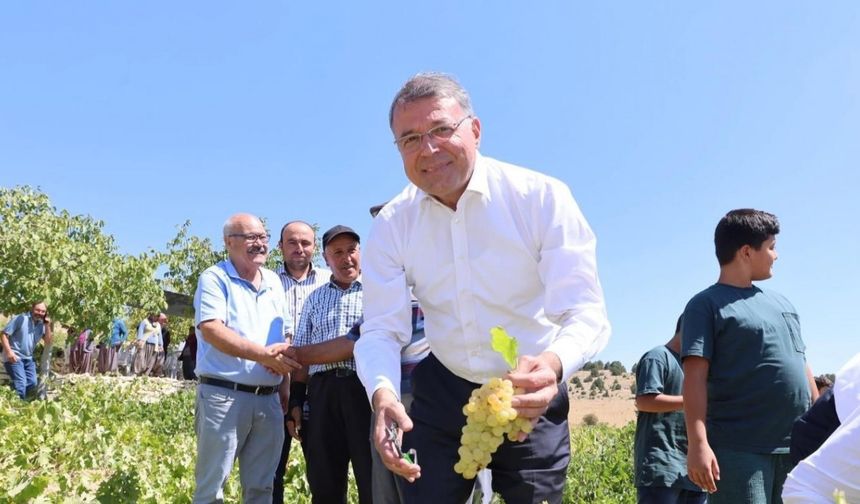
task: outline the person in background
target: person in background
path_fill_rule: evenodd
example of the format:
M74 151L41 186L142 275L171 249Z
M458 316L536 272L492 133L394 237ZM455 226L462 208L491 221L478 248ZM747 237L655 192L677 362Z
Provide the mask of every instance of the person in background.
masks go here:
M168 327L168 316L164 313L159 313L157 321L160 327L161 343L161 350L157 350L151 376L166 376L170 371L168 368L170 364L169 359L169 345L171 341L171 333Z
M46 348L51 345L53 336L52 323L47 313L47 305L42 301L38 301L32 304L30 311L12 317L0 334L4 360L4 367L11 381L11 386L22 400L35 391L37 384L37 376L34 358L34 351L38 342L42 341Z
M815 384L819 392L819 396L832 387L833 383L829 377L825 375L820 375L815 377Z
M368 438L371 411L356 373L351 351L342 360L311 365L293 373L290 394L290 414L303 445L307 463L307 476L314 504L345 502L347 493L348 470L351 463L358 490L359 502L365 504L373 502L371 492L371 458ZM306 346L328 342L346 334L360 319L362 312L362 285L359 279L361 269L360 238L350 227L339 225L331 228L322 236L323 256L332 274L329 282L313 291L305 302L294 342L297 352ZM302 424L302 413L306 401L309 408L307 425Z
M688 441L688 474L691 481L709 492L709 504L762 504L781 503L782 485L792 466L789 453L790 437L794 421L809 408L817 393L812 373L806 361L805 346L800 330L800 319L794 306L782 295L759 287L753 283L771 278L776 257L776 235L781 231L777 217L770 213L752 209L737 209L729 212L719 221L714 234L715 249L720 269L718 281L693 297L684 309L682 333L683 392Z
M153 313L141 321L138 327L137 336L135 342L137 349L133 366L134 373L141 376L150 375L155 364L158 354L162 350L161 329L158 320L158 314Z
M707 502L707 494L689 480L686 475L686 460L687 442L683 410L684 401L682 396L683 374L680 357L682 317L678 317L673 337L666 344L653 348L641 357L636 368L636 394L635 403L638 411L634 444L634 483L637 488L638 504L703 504Z
M287 302L288 311L296 327L300 325L301 314L305 301L314 290L330 281L331 271L313 266L313 260L316 250L316 237L314 228L306 222L297 220L289 222L282 227L278 244L283 256L283 264L277 271L283 285ZM283 445L274 480L273 504L283 504L284 481L291 445L292 435L285 435ZM285 434L289 429L290 417L288 413L284 418Z
M194 326L189 326L188 333L181 353L179 358L182 363L182 368L183 378L186 380L196 380L197 378L195 373L197 350L197 343L196 332Z
M99 352L99 360L98 364L99 372L104 373L113 373L117 372L117 355L123 344L127 340L128 334L127 326L122 318L118 317L113 320L111 333L109 339L103 343L102 347Z

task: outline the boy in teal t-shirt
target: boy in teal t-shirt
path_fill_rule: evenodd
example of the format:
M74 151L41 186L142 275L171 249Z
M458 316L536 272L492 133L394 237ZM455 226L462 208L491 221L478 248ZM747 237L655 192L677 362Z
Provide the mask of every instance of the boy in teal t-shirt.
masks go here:
M683 316L682 357L685 376L683 390L688 440L688 472L690 480L711 493L708 503L753 504L781 503L782 486L790 469L789 440L793 423L810 405L817 393L812 374L806 362L798 315L791 303L782 295L761 289L751 283L772 277L772 266L777 257L774 240L779 231L779 222L774 214L750 209L732 210L720 220L715 232L716 254L721 267L718 282L693 297L688 303Z
M636 405L638 412L634 444L634 483L637 488L637 504L705 504L708 495L687 478L686 458L687 440L683 411L682 383L683 379L680 356L682 318L679 318L673 336L669 342L654 348L643 355L636 366Z

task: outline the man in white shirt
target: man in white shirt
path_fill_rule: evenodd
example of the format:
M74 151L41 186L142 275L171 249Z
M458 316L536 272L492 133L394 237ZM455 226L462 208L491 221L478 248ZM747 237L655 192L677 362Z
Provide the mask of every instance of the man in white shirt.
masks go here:
M377 416L373 440L387 467L413 483L406 486L406 502L463 502L474 484L453 471L464 417L461 411L472 390L493 377L506 377L526 391L514 397L513 406L536 425L533 431L519 443L505 442L492 457L493 486L507 502L561 502L569 456L568 403L565 384L571 375L605 346L610 331L596 268L594 236L565 184L548 176L481 156L478 151L482 124L472 110L467 92L452 78L441 74L419 74L408 81L396 96L390 110L390 124L410 185L383 207L372 228L364 254L365 322L354 352L359 373ZM411 339L410 287L425 313L425 334L433 352L412 371L413 402L408 414L398 399L400 376L400 348ZM519 364L513 372L491 347L489 329L498 324L519 340ZM403 449L416 448L421 465L399 458L386 436L386 428L395 422L404 430Z
M815 452L804 459L789 473L783 488L782 498L785 504L829 504L834 502L834 492L838 491L844 494L845 502L860 502L860 353L858 353L837 372L832 391L832 401L839 424Z

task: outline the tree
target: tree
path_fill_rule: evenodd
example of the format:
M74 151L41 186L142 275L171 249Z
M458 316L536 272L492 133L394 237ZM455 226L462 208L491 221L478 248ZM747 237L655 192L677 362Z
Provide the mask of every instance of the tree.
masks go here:
M12 188L0 188L0 311L10 314L26 311L34 301L45 300L53 320L81 329L90 328L97 334L108 333L114 318L122 313L124 305L137 306L148 311L157 311L164 306L163 292L155 279L155 271L160 262L159 254L151 252L134 256L120 254L112 236L103 232L104 223L87 215L71 215L67 210L59 210L52 206L46 194L28 185Z
M217 251L209 238L200 238L189 233L191 222L187 220L178 227L177 235L167 244L166 250L160 257L166 268L163 278L163 283L166 289L189 296L194 296L200 274L207 268L227 258L227 252L223 247Z
M610 371L612 376L619 376L625 374L626 370L623 364L619 361L613 361L607 365L607 369Z

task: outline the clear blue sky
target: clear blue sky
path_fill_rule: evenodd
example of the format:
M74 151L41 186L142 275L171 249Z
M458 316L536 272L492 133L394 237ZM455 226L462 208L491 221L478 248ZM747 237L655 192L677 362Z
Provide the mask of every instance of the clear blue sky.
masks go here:
M727 209L752 206L777 213L782 223L775 277L764 284L785 294L798 306L814 372L831 372L858 350L856 325L860 261L845 258L860 248L857 221L860 211L860 4L851 1L809 2L431 2L43 2L5 2L0 8L0 186L39 185L58 207L103 219L125 253L164 247L178 224L190 218L193 233L218 240L223 219L239 210L266 216L273 228L298 217L328 227L342 222L365 234L370 224L367 208L396 194L407 182L387 124L389 101L404 80L422 69L456 74L469 91L483 126L482 153L554 175L569 184L598 237L598 260L614 335L600 359L623 361L628 368L645 350L667 340L687 299L717 279L711 233Z

